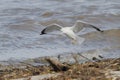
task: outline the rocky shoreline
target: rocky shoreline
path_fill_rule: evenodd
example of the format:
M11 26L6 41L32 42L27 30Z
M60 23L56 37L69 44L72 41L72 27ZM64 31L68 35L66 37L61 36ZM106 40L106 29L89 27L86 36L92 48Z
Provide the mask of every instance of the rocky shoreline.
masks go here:
M60 62L65 65L69 66L69 69L65 71L54 71L54 69L48 63L45 59L47 57L44 57L33 59L26 60L22 62L18 62L20 63L14 61L8 62L4 62L4 65L1 61L0 68L0 80L119 80L120 78L120 58L108 59L104 59L102 56L98 55L98 57L92 57L91 59L86 57L87 58L80 56L82 55L74 54L69 54L65 55L61 55L50 57L53 59ZM65 57L68 58L68 59L65 60ZM79 61L81 60L82 62ZM67 57L69 56L69 58Z

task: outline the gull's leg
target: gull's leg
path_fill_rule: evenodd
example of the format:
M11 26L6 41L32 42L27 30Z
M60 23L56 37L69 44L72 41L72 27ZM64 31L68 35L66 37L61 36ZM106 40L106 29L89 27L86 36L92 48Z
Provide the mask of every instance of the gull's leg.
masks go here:
M72 39L71 42L72 44L77 45L78 43L78 41L74 39Z

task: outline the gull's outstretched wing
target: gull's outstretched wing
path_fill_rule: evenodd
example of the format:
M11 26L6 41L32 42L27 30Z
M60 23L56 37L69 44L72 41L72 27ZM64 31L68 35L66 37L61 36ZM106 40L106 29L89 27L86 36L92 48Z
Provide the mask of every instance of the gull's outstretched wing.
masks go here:
M78 32L84 28L88 27L89 28L93 28L97 30L98 31L103 32L103 31L93 25L87 23L82 21L78 20L72 28L74 32Z
M52 24L46 27L46 28L42 30L40 35L47 34L45 33L51 32L56 30L60 30L62 27L60 25L56 24Z

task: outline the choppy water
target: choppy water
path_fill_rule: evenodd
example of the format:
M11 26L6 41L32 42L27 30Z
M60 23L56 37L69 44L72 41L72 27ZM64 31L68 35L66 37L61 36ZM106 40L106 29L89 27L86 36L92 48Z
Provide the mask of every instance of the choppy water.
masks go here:
M38 57L52 55L67 53L74 52L88 52L89 54L89 50L96 50L100 52L98 53L104 54L105 57L119 57L120 51L120 0L23 0L0 0L0 60L7 60L12 58L17 59L35 58ZM98 32L98 33L91 29L86 29L81 32L83 37L87 39L85 41L82 45L74 46L70 43L69 39L65 39L67 38L65 36L61 36L57 34L54 34L54 36L50 35L45 35L41 36L39 35L41 30L47 25L51 24L52 23L57 23L63 26L70 26L74 24L76 20L80 20L88 22L97 26L102 29L107 31L102 34Z

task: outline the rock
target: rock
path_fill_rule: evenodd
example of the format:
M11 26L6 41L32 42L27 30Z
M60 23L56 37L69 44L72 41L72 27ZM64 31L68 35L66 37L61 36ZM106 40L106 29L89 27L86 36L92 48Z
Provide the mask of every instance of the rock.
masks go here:
M106 72L105 74L107 78L112 78L112 80L120 80L120 71L111 71L113 70Z

